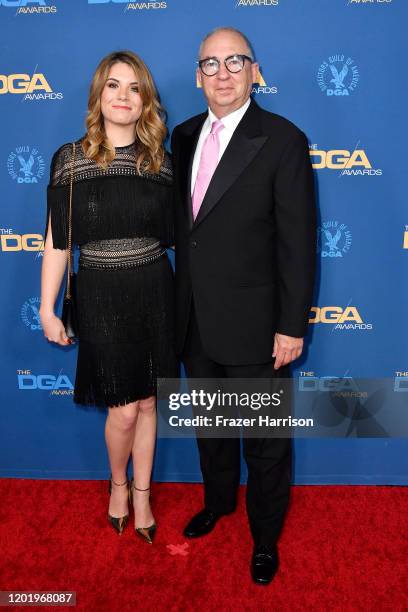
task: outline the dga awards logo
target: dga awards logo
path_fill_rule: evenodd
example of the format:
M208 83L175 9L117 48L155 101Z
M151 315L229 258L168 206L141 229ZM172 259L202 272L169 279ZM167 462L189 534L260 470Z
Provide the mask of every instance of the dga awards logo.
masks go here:
M51 2L47 0L0 0L0 7L2 6L8 8L16 8L16 15L29 14L55 14L57 11L57 7Z
M129 0L88 0L88 4L120 4L125 5L125 11L134 10L148 10L167 9L167 1L136 2L129 2Z
M0 250L5 253L26 252L36 252L36 256L40 258L43 254L44 246L44 240L41 234L28 233L24 234L17 233L11 228L0 228Z
M380 168L373 168L365 149L359 149L360 141L358 141L353 151L342 149L336 149L326 150L319 148L317 144L311 144L309 152L311 157L312 167L317 170L327 169L330 170L341 170L340 176L381 176L384 171Z
M60 92L54 92L52 88L44 74L34 72L32 75L20 73L5 75L0 74L0 95L12 94L17 95L24 95L24 100L61 100L64 95Z
M28 391L49 391L49 394L59 396L73 395L73 390L74 388L71 380L68 375L62 373L62 369L57 375L53 374L34 374L30 369L17 370L17 384L19 390Z
M352 377L344 376L340 377L330 376L319 376L313 371L299 371L298 387L300 391L311 392L318 391L316 392L331 393L337 391L348 389L357 391L358 387ZM368 394L363 392L365 398Z
M401 370L403 371L397 371L395 372L394 383L394 391L397 392L404 392L408 393L408 371L407 371Z
M311 308L309 319L309 324L321 324L333 326L332 330L372 330L373 325L364 321L357 307L348 305L346 307L338 306L316 306Z
M258 69L254 85L252 89L252 94L277 94L278 90L277 86L268 86L264 79L262 74L259 68Z
M301 372L298 380L299 384L299 391L311 395L311 404L308 413L312 415L320 436L324 437L325 430L329 437L354 438L390 438L392 431L400 433L405 426L405 413L399 418L398 409L394 411L391 420L387 408L387 392L390 386L388 380L380 379L358 379L348 376L319 376L312 372Z
M322 258L342 258L350 249L352 242L352 234L346 225L337 221L326 221L318 228L317 245L317 252L320 253Z
M358 68L352 58L341 54L329 56L330 57L320 65L317 75L317 82L322 92L325 92L327 96L349 96L356 88L360 77Z
M267 6L271 7L278 6L279 2L279 0L235 0L235 8L246 7L263 6Z
M31 331L37 331L42 330L39 311L40 303L40 297L31 297L22 305L21 312L21 318L24 324L29 327Z
M7 166L10 177L19 184L30 184L37 183L43 177L45 169L45 163L43 158L36 147L22 146L18 146L10 154L8 158Z

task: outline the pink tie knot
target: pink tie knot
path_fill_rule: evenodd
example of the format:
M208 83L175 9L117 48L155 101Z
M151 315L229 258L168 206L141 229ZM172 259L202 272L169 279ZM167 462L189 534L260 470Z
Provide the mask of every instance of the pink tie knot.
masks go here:
M215 120L211 125L211 132L209 132L213 135L217 135L221 129L222 130L225 127L222 121L220 120Z

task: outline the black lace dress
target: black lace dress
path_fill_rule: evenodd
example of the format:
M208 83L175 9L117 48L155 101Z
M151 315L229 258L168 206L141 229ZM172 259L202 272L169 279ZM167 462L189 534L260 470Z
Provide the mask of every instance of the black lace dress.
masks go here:
M174 315L173 272L164 247L173 245L172 182L171 162L167 152L159 174L136 174L137 144L116 148L116 157L106 170L84 156L80 141L77 141L74 168L72 219L72 242L80 248L77 283L79 342L74 401L79 404L104 407L121 405L153 395L161 395L156 378L177 377L177 362L174 350ZM67 249L67 241L70 172L72 156L72 143L61 146L52 159L50 184L47 191L47 224L51 221L54 248Z

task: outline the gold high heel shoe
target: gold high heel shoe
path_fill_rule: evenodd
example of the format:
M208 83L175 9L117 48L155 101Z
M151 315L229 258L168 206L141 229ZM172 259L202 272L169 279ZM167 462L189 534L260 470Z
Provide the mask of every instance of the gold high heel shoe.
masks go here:
M120 536L127 525L129 517L129 513L121 517L114 517L108 513L108 520L112 526L117 532ZM111 478L109 482L109 494L111 494L112 488L112 484L119 486L129 485L128 479L122 483L117 483ZM128 489L129 496L130 498L130 489Z
M152 545L155 534L157 530L157 526L154 521L149 527L135 527L135 532L145 541ZM130 484L130 490L134 489L137 491L149 491L150 487L143 489L137 488L134 484L133 477Z

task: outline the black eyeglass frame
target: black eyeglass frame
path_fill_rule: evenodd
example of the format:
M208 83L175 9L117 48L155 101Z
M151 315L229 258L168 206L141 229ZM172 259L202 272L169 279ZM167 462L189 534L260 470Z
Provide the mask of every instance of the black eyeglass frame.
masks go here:
M255 61L252 58L244 54L233 54L233 55L226 57L223 62L227 70L232 74L237 74L243 70L245 64L245 60L248 60L251 64ZM220 68L221 62L218 58L214 57L208 57L198 61L197 62L201 72L206 76L210 77L214 76L218 73ZM213 60L219 65L215 73L210 75L206 74L203 69L202 66L203 63L209 60ZM227 61L233 58L240 58L242 62L242 68L235 72L230 70L227 65Z

